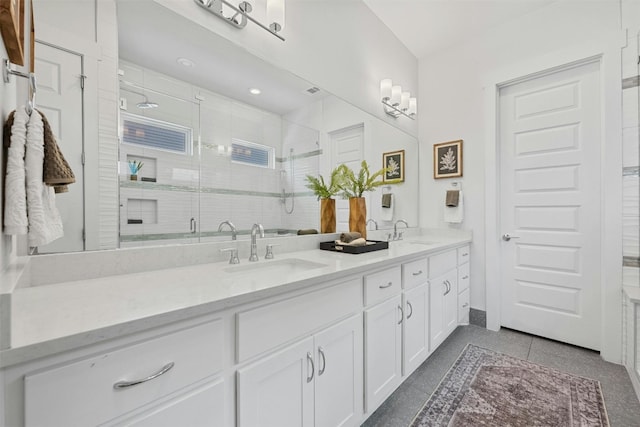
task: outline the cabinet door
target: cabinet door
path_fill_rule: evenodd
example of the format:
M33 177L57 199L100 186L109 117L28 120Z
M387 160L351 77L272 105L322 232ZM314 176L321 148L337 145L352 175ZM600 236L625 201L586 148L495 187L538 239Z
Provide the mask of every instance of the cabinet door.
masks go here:
M315 395L315 427L358 426L363 414L363 323L361 314L347 319L315 336L316 364Z
M365 316L365 393L366 411L371 414L401 382L402 348L402 324L403 318L401 302L401 295L397 296L366 310Z
M433 352L444 340L445 333L444 318L444 295L448 288L445 282L445 276L440 276L429 281L429 315L430 337L430 352Z
M160 427L172 427L181 425L190 427L225 426L224 417L226 411L225 404L224 382L221 378L214 380L159 405L127 419L114 422L105 423L105 426Z
M457 270L453 270L445 275L445 279L449 287L447 292L444 295L444 318L445 338L458 326L458 302L457 298L458 294L457 285L457 281L458 277Z
M238 400L238 427L288 427L313 426L314 390L313 380L316 374L316 362L313 356L314 351L313 338L309 337L281 351L264 358L253 364L238 370L237 392Z
M426 285L422 285L404 293L404 313L405 317L404 324L403 355L403 377L414 371L428 356L429 341L428 294Z

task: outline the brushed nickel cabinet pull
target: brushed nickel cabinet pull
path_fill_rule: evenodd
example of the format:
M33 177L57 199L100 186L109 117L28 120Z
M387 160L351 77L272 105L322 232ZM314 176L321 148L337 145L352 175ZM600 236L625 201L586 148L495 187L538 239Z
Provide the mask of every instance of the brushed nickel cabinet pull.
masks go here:
M382 289L388 288L392 286L393 284L393 282L389 281L391 282L389 282L385 285L379 285L379 288Z
M170 362L164 366L157 372L145 378L136 380L128 381L120 381L114 384L113 387L115 389L122 389L132 387L152 380L166 373L174 367L174 362Z
M307 359L311 364L311 375L307 377L307 383L311 382L313 380L315 372L315 367L312 354L309 351L307 354Z

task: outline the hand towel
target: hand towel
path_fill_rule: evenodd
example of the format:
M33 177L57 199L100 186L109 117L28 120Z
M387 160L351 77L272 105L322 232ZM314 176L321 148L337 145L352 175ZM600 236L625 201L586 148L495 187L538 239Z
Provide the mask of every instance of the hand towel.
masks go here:
M383 200L381 211L381 221L393 221L395 203L394 202L394 197L393 193L384 193L382 202ZM388 196L389 202L389 207L384 207L385 201L385 196Z
M367 243L366 239L365 239L361 237L356 239L355 239L348 242L345 242L341 240L337 240L335 241L336 245L349 246L365 246Z
M28 240L31 247L44 245L63 236L62 220L55 204L55 196L54 189L45 185L43 181L44 135L42 118L37 111L33 110L27 123L27 130L25 160L25 167L28 226Z
M10 114L4 128L4 135L3 139L4 145L8 148L5 180L4 203L4 233L11 235L23 235L28 233L28 227L26 189L25 170L26 124L29 118L24 108L20 108Z
M391 207L392 199L392 195L391 193L387 193L382 195L382 207L385 208L389 208Z
M445 202L446 206L451 207L457 207L459 202L459 190L448 190L446 193L446 200Z
M353 241L362 237L361 233L357 232L350 232L348 233L342 233L339 240L344 243L349 243Z
M301 229L297 231L297 235L303 235L318 234L318 233L317 229Z
M463 223L463 216L464 212L463 205L463 195L462 191L458 191L458 202L457 206L453 207L448 206L445 202L444 211L444 221L450 223Z
M48 121L42 112L38 110L43 123L44 139L44 151L43 174L44 184L54 187L55 193L63 193L68 191L67 185L75 182L75 177L73 172L63 155L58 145Z

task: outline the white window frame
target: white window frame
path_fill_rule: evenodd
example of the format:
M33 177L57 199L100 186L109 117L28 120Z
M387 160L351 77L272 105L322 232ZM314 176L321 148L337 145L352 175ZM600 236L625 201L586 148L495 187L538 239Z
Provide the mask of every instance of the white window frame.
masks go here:
M156 150L175 154L192 155L193 151L193 132L192 128L161 120L151 118L144 116L125 112L121 113L120 139L121 143L134 147ZM162 148L146 145L128 142L124 138L124 124L125 120L158 127L179 132L185 135L186 138L185 149L180 151Z
M233 163L245 165L262 168L269 169L275 169L275 148L271 146L252 142L236 138L232 138L231 145L232 154L233 152L233 144L240 145L250 148L264 150L268 151L268 165L265 166L249 162L245 162L238 160L233 160L233 154L231 156L231 162Z

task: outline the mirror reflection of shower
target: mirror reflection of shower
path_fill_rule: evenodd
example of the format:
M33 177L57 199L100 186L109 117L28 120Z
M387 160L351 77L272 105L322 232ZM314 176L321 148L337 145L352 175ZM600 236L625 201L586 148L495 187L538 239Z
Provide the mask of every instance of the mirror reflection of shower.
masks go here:
M289 159L289 172L283 167L280 171L281 184L282 188L281 191L280 202L283 206L286 213L291 215L294 211L295 205L294 193L295 173L295 168L294 149L290 147L288 161ZM288 187L288 193L287 190L287 185ZM287 175L289 176L287 180Z

